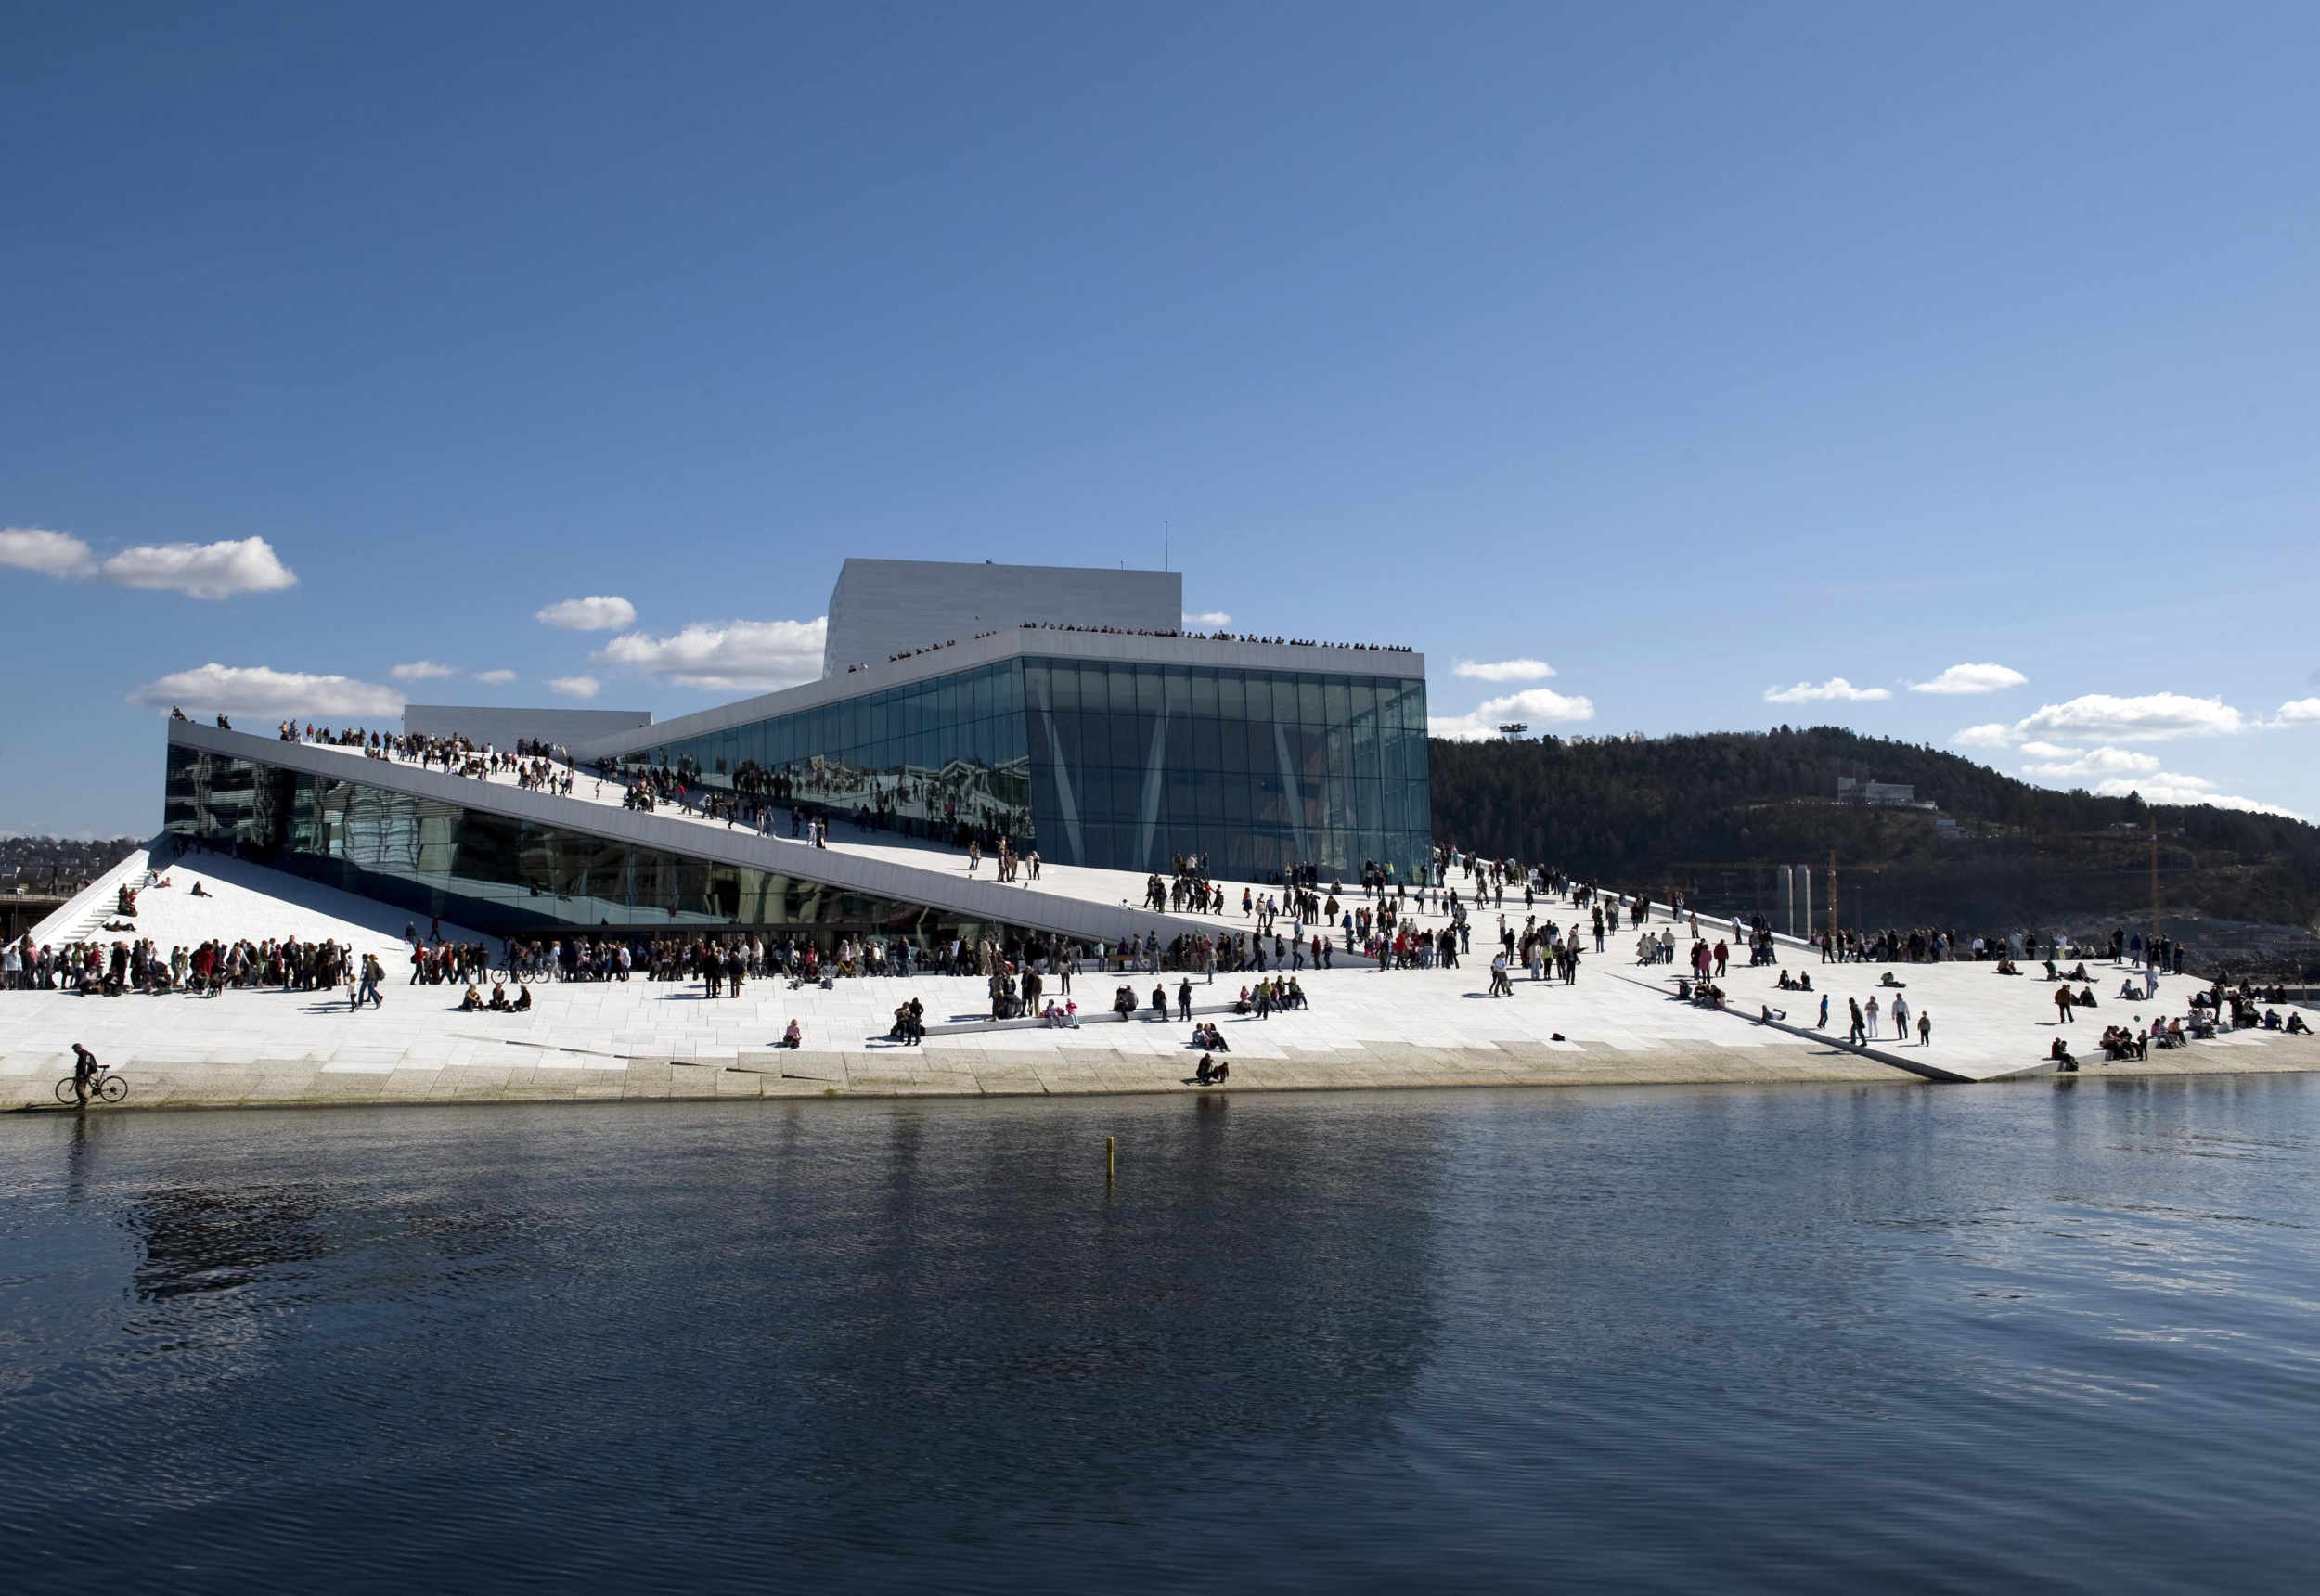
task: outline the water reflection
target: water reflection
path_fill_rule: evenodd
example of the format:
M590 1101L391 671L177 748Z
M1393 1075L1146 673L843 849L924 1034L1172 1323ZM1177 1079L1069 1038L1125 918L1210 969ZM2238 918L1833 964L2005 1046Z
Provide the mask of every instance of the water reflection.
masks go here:
M2313 1304L2320 1088L2278 1076L2256 1085L1527 1093L146 1115L1 1122L0 1488L34 1523L105 1504L103 1535L28 1537L14 1588L83 1590L168 1570L174 1590L555 1585L744 1590L801 1570L842 1585L989 1590L1232 1586L1535 1589L1540 1583L1855 1590L1900 1566L1951 1589L2043 1582L2066 1566L2083 1586L2289 1584L2310 1559L2302 1504L2320 1452ZM2016 1488L2023 1472L2099 1485L2107 1511L2067 1522ZM1119 1182L1103 1180L1104 1135L1120 1138Z
M312 1184L279 1188L259 1186L230 1191L171 1187L149 1194L131 1204L126 1222L142 1242L142 1260L135 1272L134 1288L141 1304L167 1304L180 1297L244 1290L270 1270L322 1258L331 1250L323 1227L323 1189Z

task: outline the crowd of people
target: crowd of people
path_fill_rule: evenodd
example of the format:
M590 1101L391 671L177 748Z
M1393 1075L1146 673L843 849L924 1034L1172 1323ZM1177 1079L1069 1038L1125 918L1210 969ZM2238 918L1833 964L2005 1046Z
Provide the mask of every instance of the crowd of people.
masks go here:
M521 789L570 797L574 778L565 750L534 740L519 739L512 752L477 742L462 735L433 735L351 727L335 728L286 720L277 725L278 740L357 750L367 758L417 765L425 770L439 767L446 774L488 779L509 776Z
M1023 622L1021 629L1225 642L1264 644L1388 653L1409 654L1414 651L1410 646L1355 642L1327 642L1274 636L1246 635L1222 630L1205 632L1167 628L1137 628L1058 623ZM891 663L957 647L958 639L947 639L888 655L885 663ZM870 668L866 662L846 664L846 675ZM974 634L974 641L996 635L996 630Z
M1176 629L1130 628L1056 623L1024 622L1021 629L1192 639L1191 640L1264 644L1406 654L1415 651L1409 646L1354 642L1326 642L1311 639L1294 639L1283 637L1239 634L1222 630L1203 632Z

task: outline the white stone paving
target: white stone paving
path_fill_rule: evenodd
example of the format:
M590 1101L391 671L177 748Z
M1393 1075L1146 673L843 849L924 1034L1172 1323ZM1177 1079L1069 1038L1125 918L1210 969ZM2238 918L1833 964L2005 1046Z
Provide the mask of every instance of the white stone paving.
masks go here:
M142 892L136 931L165 949L210 938L329 937L380 955L391 974L385 1009L352 1015L341 996L232 991L215 998L0 993L0 1076L49 1075L79 1039L105 1058L225 1067L293 1059L338 1075L504 1065L597 1074L677 1060L729 1064L769 1049L793 1016L806 1034L806 1052L782 1056L810 1078L814 1055L876 1055L915 1070L950 1068L979 1057L1065 1059L1090 1048L1154 1062L1191 1058L1183 1025L1113 1020L1106 1006L1123 980L1147 998L1155 976L1077 976L1074 994L1087 1010L1077 1029L1032 1028L932 1037L918 1050L883 1042L894 1006L916 995L934 1024L987 1009L979 979L934 977L841 981L830 991L751 981L739 999L706 1000L698 983L535 983L534 1011L519 1016L457 1012L455 988L406 986L406 912L247 863L202 854L172 863L165 852L126 859L110 880L158 869L173 884ZM1616 1059L1632 1074L1708 1049L1773 1070L1819 1045L1751 1023L1761 1002L1786 1009L1790 1024L1811 1025L1820 996L1777 991L1775 968L1730 970L1731 1012L1714 1013L1671 1000L1669 966L1635 966L1629 931L1586 959L1575 987L1518 979L1514 998L1489 999L1486 941L1495 933L1497 907L1477 913L1475 950L1462 969L1385 972L1363 965L1298 972L1314 1007L1268 1021L1222 1017L1234 1058L1367 1069L1444 1051L1484 1057L1506 1049ZM1989 964L1893 965L1914 1010L1935 1020L1931 1048L1892 1038L1889 1018L1878 1051L1980 1080L2038 1066L2056 1031L2050 985L2035 976L1998 977ZM2312 1039L2242 1032L2153 1059L2154 1068L2307 1068L2320 1060ZM2104 1024L2183 1011L2197 982L2167 977L2157 1003L2113 1001L2124 970L2089 962L2102 1004L2067 1030L2086 1069L2100 1072L2095 1039ZM1832 1031L1841 1038L1848 996L1867 998L1886 966L1824 964L1785 941L1781 953L1830 995ZM919 868L964 869L947 850L841 833L831 847L909 853ZM1141 876L1051 867L1043 874L1076 892L1108 892ZM103 882L42 928L72 923L112 900ZM1195 978L1195 1005L1229 999L1245 978L1218 974L1213 985ZM1567 903L1541 900L1534 913L1567 923L1577 917ZM1221 926L1244 929L1236 883ZM1510 894L1509 923L1522 920L1519 894ZM195 878L214 896L192 897Z

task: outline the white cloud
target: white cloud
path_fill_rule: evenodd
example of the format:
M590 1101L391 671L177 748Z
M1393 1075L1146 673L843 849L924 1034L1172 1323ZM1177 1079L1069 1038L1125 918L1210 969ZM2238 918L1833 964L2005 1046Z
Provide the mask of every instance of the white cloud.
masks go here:
M0 567L13 568L58 577L84 576L94 569L89 545L72 534L40 528L12 527L0 530Z
M2146 774L2160 770L2161 761L2156 756L2109 746L2076 751L2043 743L2025 744L2022 753L2045 756L2042 762L2028 764L2023 768L2026 775L2054 780L2082 780L2091 778Z
M2019 752L2026 756L2051 759L2069 759L2076 756L2077 751L2059 745L2043 741L2031 741L2022 744ZM1998 726L1994 729L2001 734L1998 745L2003 746L2006 737L2011 735L2005 727Z
M1531 689L1487 701L1463 716L1428 718L1429 736L1454 740L1488 740L1501 736L1496 727L1504 723L1524 722L1535 728L1552 725L1592 720L1595 706L1584 696L1567 696L1544 689Z
M1212 611L1199 613L1186 612L1182 615L1181 624L1188 628L1199 627L1220 628L1229 625L1232 620L1231 614L1220 611Z
M474 679L480 683L498 685L513 682L517 679L517 673L510 669L499 668L476 673Z
M1787 689L1769 688L1763 692L1764 702L1794 704L1825 701L1873 701L1888 700L1891 695L1888 689L1881 688L1857 688L1839 676L1818 685L1800 682Z
M666 637L634 633L612 638L596 657L608 663L629 666L683 686L716 690L767 690L817 678L820 674L827 617L806 622L785 620L695 623Z
M1966 695L1986 693L2026 685L2028 677L2020 672L1996 663L1960 663L1949 667L1928 681L1910 684L1912 692L1948 695Z
M2248 721L2240 712L2219 700L2163 692L2133 697L2092 693L2060 703L2043 706L2011 727L2016 739L2044 738L2076 741L2154 741L2189 736L2231 735L2247 728Z
M2277 723L2288 726L2320 724L2320 698L2308 698L2282 703L2277 713Z
M1986 723L1961 729L1952 740L1959 746L1990 749L2001 749L2010 746L2012 740L2012 729L2004 723Z
M563 600L542 608L535 615L535 621L562 629L583 631L616 631L632 625L636 618L635 607L624 598L613 596L591 596L586 598Z
M37 528L0 529L0 565L61 577L100 576L117 586L142 590L173 591L209 600L245 593L273 591L294 586L298 580L263 537L202 544L187 543L133 546L98 562L84 541L72 534Z
M422 659L392 666L389 673L393 679L400 681L411 681L435 679L454 676L458 673L455 667Z
M595 698L600 689L600 682L592 676L580 675L570 676L548 678L546 684L551 691L562 696L584 699Z
M1546 662L1525 657L1495 662L1459 661L1453 667L1453 674L1459 676L1494 682L1527 681L1550 678L1557 674Z
M98 570L105 579L117 585L136 589L177 592L199 598L218 599L247 593L275 591L294 586L299 578L282 563L264 538L253 537L204 544L184 543L130 547L106 560Z
M2161 805L2204 805L2237 811L2273 815L2302 820L2308 817L2292 809L2241 796L2217 793L2212 781L2182 773L2159 771L2145 779L2120 778L2103 782L2091 790L2097 796L2121 797L2138 793L2146 804Z
M401 714L406 699L398 689L342 676L279 671L264 666L228 666L214 663L164 676L129 694L129 703L158 707L181 706L190 714L239 714L290 717L391 716Z

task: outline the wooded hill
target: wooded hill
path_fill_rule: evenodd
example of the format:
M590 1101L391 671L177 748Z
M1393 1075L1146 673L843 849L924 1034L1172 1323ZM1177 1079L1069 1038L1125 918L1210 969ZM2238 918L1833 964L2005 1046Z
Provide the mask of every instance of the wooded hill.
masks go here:
M2073 926L2107 920L2139 925L2150 905L2150 818L2160 828L2161 890L2171 919L2184 912L2307 929L2320 914L2320 829L2294 819L2200 806L2145 806L2140 800L2043 790L1941 750L1825 727L1659 738L1431 743L1433 828L1437 840L1493 856L1555 863L1578 876L1628 888L1686 886L1713 907L1776 913L1775 865L1811 865L1817 917L1825 905L1825 866L1836 850L1845 921L1858 925L1943 924L1974 931L2022 924ZM1836 802L1839 777L1909 784L1937 810L1873 808Z

